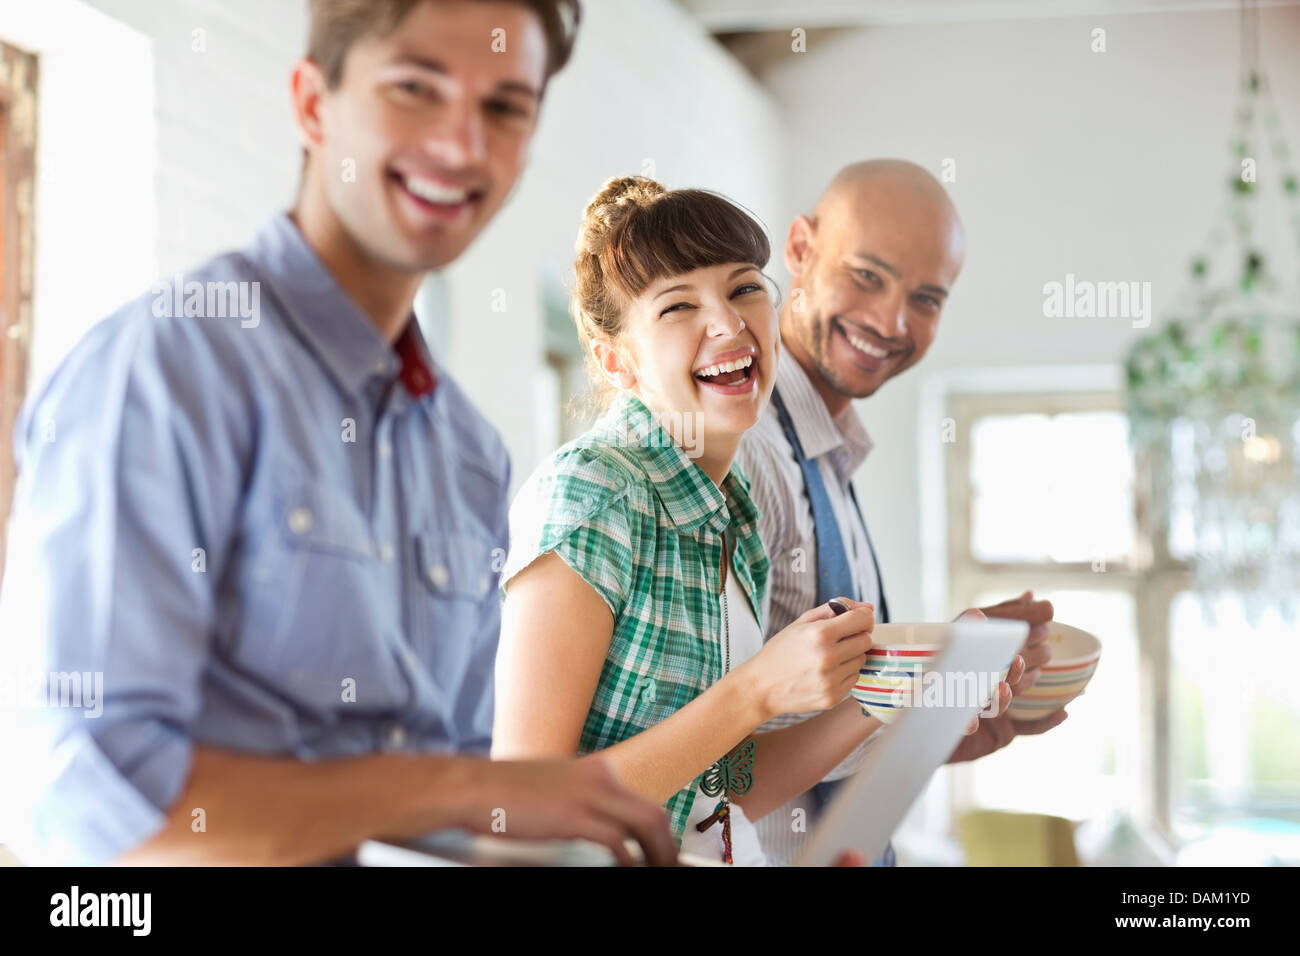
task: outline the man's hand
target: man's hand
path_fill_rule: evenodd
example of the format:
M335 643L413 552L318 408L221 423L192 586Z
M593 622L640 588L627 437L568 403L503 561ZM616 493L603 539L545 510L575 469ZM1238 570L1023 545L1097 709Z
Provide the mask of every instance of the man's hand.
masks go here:
M637 862L624 844L630 838L639 844L649 865L677 865L677 849L663 808L624 788L604 761L595 758L539 761L493 761L476 768L480 778L473 783L473 808L464 821L470 830L490 835L498 831L511 838L585 839L606 846L624 866ZM503 820L504 830L493 825Z
M966 736L958 745L948 759L948 764L978 759L1004 747L1016 737L1022 735L1038 735L1050 730L1064 722L1068 715L1064 709L1046 717L1031 721L1018 720L1005 714L996 717L979 720L976 731Z
M966 611L962 616L982 614L988 617L1029 621L1030 628L1026 641L1009 672L1007 680L999 687L1000 691L1009 684L1012 695L1018 695L1033 686L1041 674L1041 670L1051 659L1051 649L1047 642L1054 610L1049 600L1034 601L1032 591L1026 591L1020 596L983 609ZM1059 725L1069 716L1064 710L1033 721L1018 720L1005 714L1010 696L1001 699L998 717L979 719L950 756L948 763L975 760L1007 746L1016 736L1041 734Z
M1022 655L1018 654L1013 660L1008 671L1007 678L999 683L996 691L998 700L996 715L1000 717L1008 710L1013 698L1013 687L1022 680L1026 667L1026 663ZM983 620L986 615L979 609L969 609L960 615L957 619ZM968 737L976 733L984 717L983 713L972 719L965 732Z
M416 836L438 830L460 828L489 835L502 828L505 836L525 838L584 838L608 847L621 863L635 862L623 841L636 840L649 864L676 864L678 854L663 808L623 788L605 762L590 758L537 761L495 761L469 756L382 754L317 761L251 755L198 746L183 792L168 811L164 826L147 841L113 860L120 865L303 865L350 855L368 838ZM200 832L191 830L193 808L205 808L207 819L222 821Z
M1051 649L1047 642L1054 610L1050 601L1033 599L1033 591L1026 591L1020 596L980 610L987 617L1029 621L1030 627L1026 641L1019 653L1024 662L1023 676L1013 680L1014 673L1007 676L1014 695L1019 695L1034 685L1041 675L1041 670L1051 659Z

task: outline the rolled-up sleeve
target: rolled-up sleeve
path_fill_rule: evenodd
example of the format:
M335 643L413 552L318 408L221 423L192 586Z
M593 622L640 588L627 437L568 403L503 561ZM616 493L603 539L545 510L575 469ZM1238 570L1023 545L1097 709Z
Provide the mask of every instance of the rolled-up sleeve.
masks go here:
M19 476L9 528L7 563L0 601L0 651L16 697L0 713L10 781L0 836L25 863L104 863L144 842L162 826L166 812L184 789L193 756L189 728L198 713L200 681L212 640L216 585L227 547L215 529L230 527L224 515L239 484L227 430L230 410L202 395L201 383L216 373L212 349L195 348L194 333L141 316L138 309L108 319L92 331L24 410L14 436Z

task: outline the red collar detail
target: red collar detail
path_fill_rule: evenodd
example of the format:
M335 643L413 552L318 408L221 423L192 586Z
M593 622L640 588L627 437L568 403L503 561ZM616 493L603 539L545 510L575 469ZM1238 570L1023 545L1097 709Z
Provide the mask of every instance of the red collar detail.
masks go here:
M417 399L434 392L437 384L437 378L426 362L420 349L418 333L415 328L415 320L411 319L394 344L394 348L401 361L400 378L409 393Z

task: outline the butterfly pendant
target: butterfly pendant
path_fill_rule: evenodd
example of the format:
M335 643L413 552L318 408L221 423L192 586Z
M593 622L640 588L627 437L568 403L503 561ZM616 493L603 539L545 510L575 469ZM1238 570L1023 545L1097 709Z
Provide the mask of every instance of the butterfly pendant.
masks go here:
M751 738L713 764L701 777L700 788L707 797L716 797L724 793L731 797L744 795L752 787L755 746L755 740Z

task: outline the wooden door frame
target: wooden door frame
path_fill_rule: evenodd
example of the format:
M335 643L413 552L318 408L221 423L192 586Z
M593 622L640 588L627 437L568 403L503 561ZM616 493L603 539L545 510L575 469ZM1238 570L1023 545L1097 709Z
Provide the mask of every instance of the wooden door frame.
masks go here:
M25 395L32 326L32 298L34 271L35 156L36 152L38 57L0 41L0 579L3 574L8 519L16 477L12 432L17 414Z

